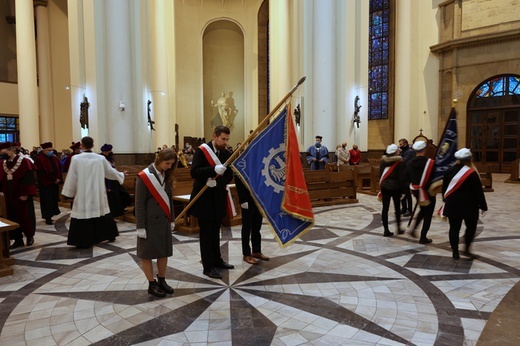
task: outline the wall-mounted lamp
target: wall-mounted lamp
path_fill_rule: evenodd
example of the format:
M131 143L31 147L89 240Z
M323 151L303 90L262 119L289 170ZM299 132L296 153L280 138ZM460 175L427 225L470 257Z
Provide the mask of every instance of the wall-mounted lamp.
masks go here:
M354 116L353 121L356 125L358 129L359 127L359 125L361 121L360 118L359 114L360 108L363 106L359 105L360 98L358 97L360 96L356 96L354 102L354 106L355 110L354 111Z
M122 112L124 112L126 108L125 102L124 101L120 101L119 104L119 110Z

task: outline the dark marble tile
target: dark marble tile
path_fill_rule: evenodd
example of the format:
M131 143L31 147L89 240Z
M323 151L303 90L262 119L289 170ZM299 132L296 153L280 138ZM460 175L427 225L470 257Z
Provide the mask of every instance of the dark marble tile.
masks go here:
M305 241L316 241L326 239L338 238L337 234L334 233L330 231L326 228L323 228L315 227L299 238Z
M405 267L410 268L427 269L431 270L451 272L467 273L471 270L472 261L460 260L455 260L451 257L416 254L405 264Z
M73 259L90 258L93 256L93 248L83 249L79 249L71 247L64 248L60 247L59 248L55 247L47 247L41 249L36 259L38 261L61 260Z

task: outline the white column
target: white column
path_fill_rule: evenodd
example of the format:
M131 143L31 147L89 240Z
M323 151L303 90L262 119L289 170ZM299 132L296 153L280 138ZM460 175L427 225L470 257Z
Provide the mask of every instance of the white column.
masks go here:
M165 17L166 13L165 6L165 0L155 0L153 3L153 15L154 21L151 42L151 67L152 71L151 78L151 85L152 117L155 122L155 148L160 147L164 144L171 146L174 142L175 138L170 137L171 129L175 123L170 124L168 94L169 96L168 83L168 77L167 50Z
M55 141L54 132L54 120L52 96L51 60L50 47L48 10L45 2L45 6L39 3L36 7L37 39L38 69L39 95L40 105L40 117L41 137L43 141Z
M417 93L410 87L415 84L412 80L412 72L414 69L412 65L412 53L411 49L412 43L412 27L411 23L412 15L412 0L401 0L395 3L397 8L396 23L396 27L395 82L395 105L394 142L396 142L401 138L407 138L410 142L412 138L411 124L410 120L415 118L420 114L411 114L411 98L417 97ZM401 96L407 95L406 98Z
M122 153L135 152L133 136L124 134L133 134L133 124L137 111L141 112L141 107L137 106L132 94L134 79L133 81L132 54L130 35L132 29L130 21L130 3L126 0L112 0L104 2L106 15L105 20L106 29L105 36L105 55L106 69L104 79L106 87L105 111L107 131L105 141L112 143L115 152ZM104 145L100 141L99 146Z
M335 0L315 0L313 6L314 37L313 40L314 47L313 52L313 74L314 80L312 81L314 98L312 111L305 115L313 117L313 121L314 135L319 135L323 136L323 143L330 151L334 151L337 142L335 129L337 112L336 91L336 58L337 52L335 47L336 43L335 12ZM308 138L307 141L312 140Z
M269 29L270 51L270 110L272 110L290 90L297 80L291 82L291 66L290 62L291 58L290 45L290 28L289 1L285 0L270 0L269 5Z
M18 84L19 119L20 127L20 140L25 147L40 144L38 113L38 93L37 80L36 57L34 17L33 0L16 0L15 4L16 26L16 42L17 62Z

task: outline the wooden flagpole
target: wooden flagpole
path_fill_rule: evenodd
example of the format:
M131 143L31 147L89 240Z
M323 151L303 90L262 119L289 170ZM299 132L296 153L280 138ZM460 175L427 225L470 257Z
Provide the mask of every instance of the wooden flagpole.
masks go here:
M248 144L251 140L255 138L258 133L274 114L276 114L278 111L286 102L303 82L304 82L306 78L304 75L297 83L288 93L273 109L258 125L256 128L246 139L233 153L223 165L227 167L239 154L242 148ZM177 222L186 214L189 209L198 199L205 191L209 187L205 184L199 192L188 204L176 218L174 222Z

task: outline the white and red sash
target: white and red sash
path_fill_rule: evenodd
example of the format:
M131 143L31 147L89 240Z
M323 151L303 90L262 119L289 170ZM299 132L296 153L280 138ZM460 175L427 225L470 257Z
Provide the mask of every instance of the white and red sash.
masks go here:
M380 179L379 183L381 184L385 179L389 177L392 172L394 171L397 166L401 161L396 161L395 163L390 166L385 167L381 176Z
M139 176L142 180L167 217L170 222L172 222L170 205L170 201L168 196L166 192L154 174L150 172L148 167L142 171L138 173Z
M421 205L425 204L429 204L430 197L425 188L426 185L429 180L434 167L434 160L430 159L427 159L419 184L414 184L410 183L410 190L417 190L419 195L418 200Z
M451 194L457 190L463 183L474 171L473 169L467 166L463 166L459 171L452 179L449 184L444 195L444 199L445 199ZM444 213L444 202L443 204L440 208L437 213L440 217L445 217L443 211Z
M222 164L217 156L213 150L206 143L202 143L199 147L202 151L210 165L213 167L217 165ZM227 194L227 209L229 214L231 218L237 215L237 214L233 201L232 197L231 192L228 186L226 186ZM217 178L219 177L218 175Z
M381 175L379 183L381 185L382 182L391 175L391 174L395 169L397 166L401 161L396 161L395 163L390 166L385 167ZM377 195L378 200L381 201L382 199L382 194L380 190Z

